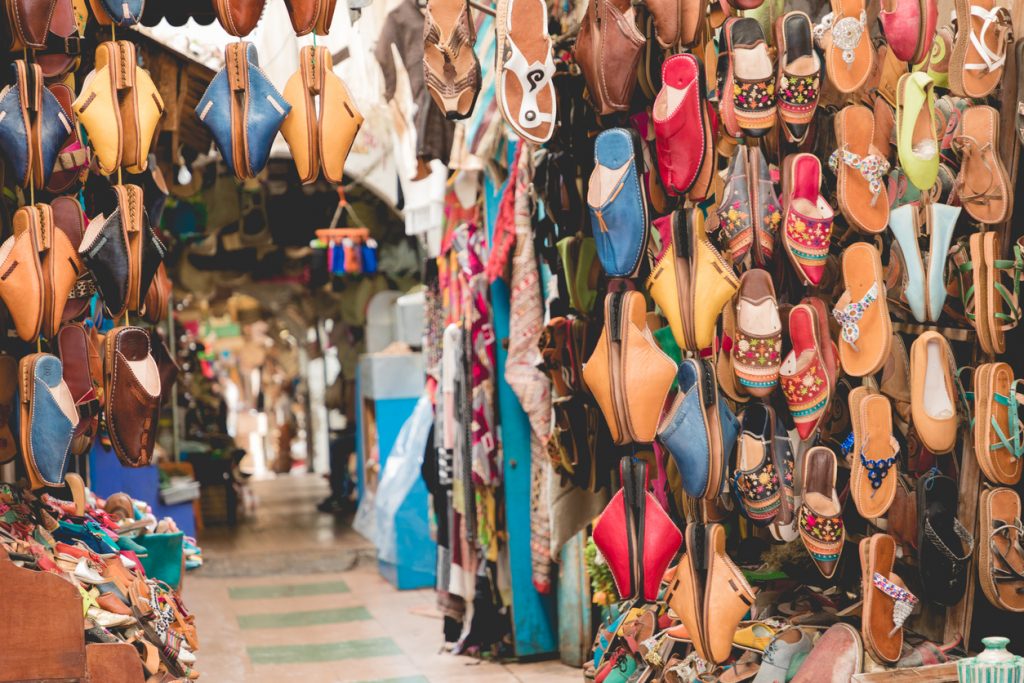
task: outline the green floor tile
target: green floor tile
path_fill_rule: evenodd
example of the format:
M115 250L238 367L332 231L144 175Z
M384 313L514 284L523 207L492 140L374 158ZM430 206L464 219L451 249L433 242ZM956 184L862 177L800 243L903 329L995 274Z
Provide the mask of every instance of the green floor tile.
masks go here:
M398 655L402 652L391 638L374 638L334 643L276 646L262 647L248 647L248 655L254 665L311 663Z
M241 629L263 629L300 627L351 622L371 619L370 615L363 606L345 608L279 613L267 613L238 615L238 621Z
M229 589L229 595L231 599L251 599L284 598L322 595L327 594L347 593L351 591L344 581L330 581L328 582L293 584L272 584L257 586L238 587Z

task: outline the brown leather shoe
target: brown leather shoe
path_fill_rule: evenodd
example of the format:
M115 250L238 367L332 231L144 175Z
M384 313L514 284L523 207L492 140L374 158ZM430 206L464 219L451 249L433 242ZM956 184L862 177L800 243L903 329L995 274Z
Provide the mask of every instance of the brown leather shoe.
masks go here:
M42 270L43 292L43 314L40 335L49 340L57 333L62 321L66 302L78 278L85 270L77 251L65 232L56 227L53 210L49 204L36 204L40 239L40 259Z
M159 368L151 352L149 335L143 328L127 326L110 330L104 341L104 390L107 426L116 455L123 464L130 467L141 467L150 463L158 424L161 389Z
M72 443L72 453L83 454L90 449L97 431L99 416L101 409L99 384L102 380L102 361L93 328L88 331L82 323L70 323L64 325L57 334L57 354L63 363L63 374L79 414L79 421Z
M77 254L86 229L85 216L80 205L76 199L70 196L62 196L54 199L51 204L55 226L60 231L64 233ZM81 272L64 306L64 320L68 321L78 319L87 313L92 296L95 292L95 282L89 269L83 267Z
M313 32L321 36L328 35L333 18L336 4L336 0L285 0L285 4L288 10L291 22L297 36L303 36Z
M13 411L15 407L15 394L18 378L18 361L12 356L3 353L0 357L0 464L8 462L16 456L17 452L16 438L12 430Z
M13 234L0 247L0 295L8 309L20 339L27 342L34 341L39 335L43 320L44 306L42 266L40 260L40 238L38 213L35 206L27 206L18 209L13 218Z
M235 37L245 37L255 28L261 17L265 4L265 0L214 0L213 4L218 20L226 32Z
M707 558L709 565L706 582L704 605L704 629L708 659L715 663L725 662L731 654L733 637L741 620L754 603L755 593L742 573L725 553L725 530L721 524L712 524L707 526Z

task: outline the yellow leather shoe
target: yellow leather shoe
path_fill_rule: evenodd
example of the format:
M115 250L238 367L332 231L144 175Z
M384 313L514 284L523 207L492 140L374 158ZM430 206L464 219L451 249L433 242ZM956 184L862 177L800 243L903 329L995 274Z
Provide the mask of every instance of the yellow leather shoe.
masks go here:
M131 173L141 173L147 169L149 151L157 132L164 109L164 104L148 72L137 66L135 46L127 41L106 41L97 47L94 70L86 77L80 94L73 104L76 115L86 131L97 158L100 171L103 175L112 175L120 166Z
M293 107L282 125L281 131L292 152L302 184L314 183L322 169L325 179L334 183L342 182L344 165L363 120L345 84L332 70L332 58L326 47L305 46L300 53L300 68L287 82L283 96Z
M765 622L754 622L747 626L736 631L733 640L734 645L756 651L763 652L777 632L771 625Z

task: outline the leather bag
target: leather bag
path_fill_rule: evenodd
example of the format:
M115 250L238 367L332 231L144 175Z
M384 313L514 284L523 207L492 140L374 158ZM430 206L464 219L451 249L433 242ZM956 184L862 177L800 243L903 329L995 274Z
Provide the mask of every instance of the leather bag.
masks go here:
M303 36L314 32L318 35L328 35L333 18L337 0L285 0L285 4L288 10L291 22L297 36Z
M637 68L643 55L646 39L636 26L635 11L627 0L591 0L581 25L575 49L575 57L584 75L592 104L600 116L622 111L627 111L637 82Z
M257 176L266 165L274 139L292 108L259 67L256 47L247 41L228 44L225 50L225 68L214 77L196 109L197 116L210 130L225 162L238 179L242 180Z
M219 22L226 32L235 37L244 37L250 34L259 22L265 6L266 0L213 0L214 9Z
M666 397L674 380L676 365L657 345L647 324L645 297L639 292L630 290L608 294L605 300L605 325L593 354L583 367L583 381L600 406L615 444L622 445L634 442L649 443L653 441Z
M647 488L647 463L626 456L620 463L622 487L613 497L594 526L593 538L611 570L621 600L656 601L663 575L682 543L682 534Z
M363 122L363 118L345 84L334 72L332 58L326 47L305 46L300 51L300 69L288 80L283 95L292 108L280 129L291 150L302 184L314 183L322 170L324 178L331 183L342 183L344 165L355 138Z

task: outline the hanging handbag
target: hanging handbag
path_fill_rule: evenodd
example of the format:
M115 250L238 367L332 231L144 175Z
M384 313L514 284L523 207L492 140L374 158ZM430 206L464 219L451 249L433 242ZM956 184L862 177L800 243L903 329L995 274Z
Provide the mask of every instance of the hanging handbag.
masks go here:
M576 42L575 57L585 78L591 101L598 114L603 115L628 110L637 81L637 70L647 40L635 24L635 11L627 0L592 0L583 19Z
M647 463L626 456L620 463L622 486L602 513L593 530L593 538L611 570L620 598L627 600L635 599L651 603L657 599L663 575L682 543L682 534L647 488Z
M594 352L583 367L582 375L585 384L598 403L608 425L615 444L622 445L633 442L648 443L653 441L666 396L674 380L676 365L657 345L647 324L646 302L643 295L636 290L609 293L605 300L605 319L604 328Z

